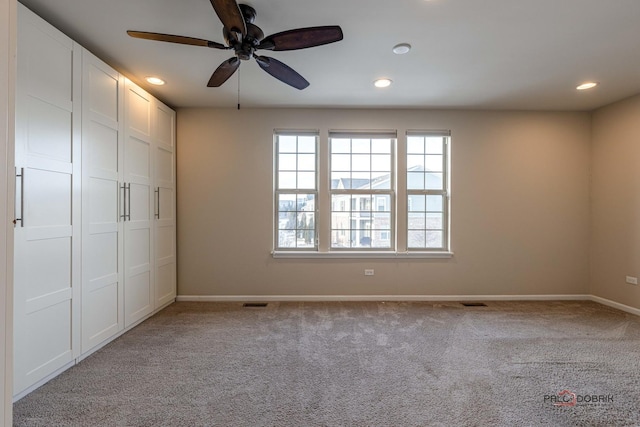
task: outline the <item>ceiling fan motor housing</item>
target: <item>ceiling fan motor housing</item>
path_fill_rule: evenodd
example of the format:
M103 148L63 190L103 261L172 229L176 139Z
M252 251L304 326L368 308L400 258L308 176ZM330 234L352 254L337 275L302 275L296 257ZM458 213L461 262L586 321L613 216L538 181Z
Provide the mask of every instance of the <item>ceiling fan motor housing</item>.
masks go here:
M239 4L239 7L242 14L246 23L249 24L254 22L257 15L257 14L256 10L252 7L248 5L244 4Z
M257 15L255 9L245 4L240 4L239 6L246 24L246 35L240 40L237 33L225 27L223 29L223 35L228 45L234 49L237 57L242 60L248 60L252 58L256 48L264 38L264 33L259 27L253 24Z

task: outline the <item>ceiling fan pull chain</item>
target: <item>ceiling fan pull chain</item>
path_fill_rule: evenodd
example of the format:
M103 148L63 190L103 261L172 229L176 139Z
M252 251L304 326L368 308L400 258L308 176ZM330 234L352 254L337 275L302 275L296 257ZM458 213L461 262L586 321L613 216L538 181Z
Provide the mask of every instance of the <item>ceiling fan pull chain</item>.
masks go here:
M240 71L238 68L238 85L237 102L237 109L240 110Z

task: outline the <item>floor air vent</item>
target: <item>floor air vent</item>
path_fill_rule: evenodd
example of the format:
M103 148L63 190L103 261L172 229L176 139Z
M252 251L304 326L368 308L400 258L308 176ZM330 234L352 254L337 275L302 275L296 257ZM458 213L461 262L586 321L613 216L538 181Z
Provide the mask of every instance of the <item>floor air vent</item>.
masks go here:
M488 306L484 303L480 302L462 302L461 304L466 307L486 307Z
M267 307L268 303L245 303L244 302L243 307L252 308L262 308Z

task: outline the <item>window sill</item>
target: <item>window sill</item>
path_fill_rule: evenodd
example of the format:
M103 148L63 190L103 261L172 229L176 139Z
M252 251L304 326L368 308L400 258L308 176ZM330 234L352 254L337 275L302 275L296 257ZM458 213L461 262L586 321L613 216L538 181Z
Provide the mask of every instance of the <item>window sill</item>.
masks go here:
M321 252L306 251L272 251L272 258L293 259L448 259L453 257L453 252L442 251L422 252L418 251L414 252L369 252L361 251L357 252L345 251Z

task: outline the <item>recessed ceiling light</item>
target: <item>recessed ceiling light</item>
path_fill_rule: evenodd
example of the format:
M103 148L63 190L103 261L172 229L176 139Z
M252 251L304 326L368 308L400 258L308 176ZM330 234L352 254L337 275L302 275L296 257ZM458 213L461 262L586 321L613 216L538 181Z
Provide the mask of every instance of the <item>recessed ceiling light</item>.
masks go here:
M597 86L599 84L596 82L586 82L576 87L577 90L585 90L593 88Z
M374 85L379 88L384 88L390 86L392 82L392 80L386 78L382 78L374 81Z
M396 54L404 54L408 53L411 49L411 45L407 43L400 43L393 47L392 51Z
M157 77L152 76L148 76L147 78L146 76L146 81L151 84L156 85L164 85L165 83L165 81Z

